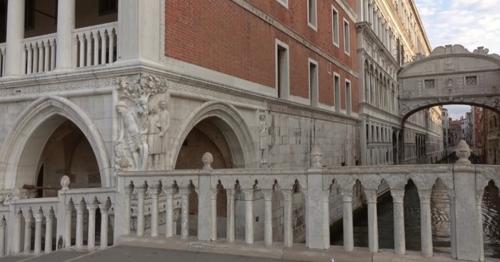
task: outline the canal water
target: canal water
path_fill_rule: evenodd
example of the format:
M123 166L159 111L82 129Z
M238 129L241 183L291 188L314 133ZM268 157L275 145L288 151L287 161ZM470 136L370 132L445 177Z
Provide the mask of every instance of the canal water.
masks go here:
M450 232L450 219L449 200L446 188L442 185L438 183L433 189L431 200L433 240L434 251L438 253L451 253ZM500 201L499 190L491 183L485 190L483 201L483 221L485 252L485 257L500 258ZM419 251L421 247L420 230L420 207L417 189L410 181L405 190L405 228L406 246L407 250L415 250ZM378 213L379 245L381 249L394 249L393 235L394 237L392 198L389 193L379 196L377 208ZM355 246L364 247L368 247L368 240L367 209L365 204L362 208L357 209L354 213L354 238ZM331 227L331 243L334 245L342 245L342 223L340 221Z

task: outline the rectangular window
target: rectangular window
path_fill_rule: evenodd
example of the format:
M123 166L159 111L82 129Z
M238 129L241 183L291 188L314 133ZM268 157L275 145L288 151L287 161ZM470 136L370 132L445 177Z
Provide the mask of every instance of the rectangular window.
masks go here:
M344 19L344 49L345 53L349 55L350 53L350 26L348 21Z
M424 81L424 86L426 89L429 88L433 88L435 87L435 83L434 79L427 79L425 80Z
M478 84L477 77L478 76L466 76L465 81L466 79L466 85L469 86L476 86Z
M345 80L345 98L346 114L350 115L352 110L352 102L351 83L349 80Z
M279 3L285 7L288 8L288 0L277 0L278 2Z
M313 106L317 106L318 104L319 97L318 82L318 64L315 60L309 59L309 91L310 105Z
M289 97L289 57L288 46L285 44L277 41L276 46L276 82L277 94L279 98L285 98L285 99Z
M317 0L307 0L307 7L308 21L308 25L314 29L315 31L317 28Z
M334 101L335 111L338 112L340 111L340 77L338 74L334 73Z
M335 9L333 5L332 6L332 36L333 44L338 47L339 45L339 14L337 10Z

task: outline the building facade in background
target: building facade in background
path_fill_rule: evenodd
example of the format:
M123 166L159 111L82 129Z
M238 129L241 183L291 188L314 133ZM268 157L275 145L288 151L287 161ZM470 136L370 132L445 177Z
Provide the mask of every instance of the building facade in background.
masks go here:
M500 118L499 113L490 109L484 108L483 111L481 124L482 132L481 136L484 142L483 153L483 159L486 164L500 164Z
M360 80L360 119L360 136L362 164L414 163L421 162L436 161L442 154L441 107L436 107L422 110L413 114L407 119L402 119L399 113L398 100L398 72L401 67L411 62L417 57L430 55L431 47L414 1L381 1L361 0L358 9L359 21L357 25Z

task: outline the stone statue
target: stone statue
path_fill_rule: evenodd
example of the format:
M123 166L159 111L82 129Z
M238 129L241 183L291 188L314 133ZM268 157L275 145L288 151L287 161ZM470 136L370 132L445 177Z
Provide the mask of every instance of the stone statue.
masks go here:
M260 162L261 166L263 166L267 165L268 161L269 141L269 133L267 121L267 117L265 113L263 113L259 115L259 142L260 158Z
M63 176L62 177L60 181L61 189L61 190L65 191L69 190L70 180L69 176L65 175Z
M148 135L149 153L149 167L156 170L160 169L165 168L165 157L167 151L165 137L170 124L169 120L168 103L166 99L162 99L158 104L158 108L154 107L153 108L149 117L149 131Z
M119 115L119 128L118 143L121 144L121 148L125 149L129 153L131 158L133 162L132 167L136 169L145 169L145 166L148 153L148 146L145 140L142 132L139 126L135 110L131 109L125 102L121 101L116 105L116 109ZM124 152L117 152L117 156L118 155Z

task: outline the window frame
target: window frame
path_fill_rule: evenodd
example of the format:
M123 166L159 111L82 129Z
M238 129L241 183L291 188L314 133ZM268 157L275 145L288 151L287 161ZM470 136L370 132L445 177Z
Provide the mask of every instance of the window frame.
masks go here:
M316 31L317 31L317 26L318 14L317 10L318 10L317 6L318 2L318 0L307 0L307 23L309 27ZM310 1L313 1L314 3L314 21L311 21L311 16L310 18L311 10Z
M290 96L290 57L289 46L285 43L277 39L276 38L275 45L275 86L278 99L279 98L284 99L288 99ZM286 61L287 63L286 68L286 72L287 82L285 88L286 89L283 89L278 86L280 82L278 78L280 77L279 74L278 70L279 56L279 48L282 48L286 50Z
M345 94L345 108L347 116L352 114L352 83L349 79L345 79L344 82L344 86L346 91ZM348 91L350 92L347 92Z
M278 3L287 9L288 9L288 7L289 1L287 0L276 0Z
M341 108L340 103L341 105L341 92L340 88L341 84L341 75L335 72L333 74L333 83L334 101L335 112L340 112Z
M307 62L308 68L308 76L309 102L311 106L316 107L319 105L319 63L315 60L311 58L308 58L308 64ZM314 65L315 71L315 79L316 81L314 86L310 85L312 84L311 79L311 65Z
M350 33L351 33L350 23L345 17L343 20L344 24L343 22L344 44L344 53L349 56L350 56L351 50L351 37ZM346 42L346 36L347 38L347 45ZM347 33L349 34L346 34L346 30L347 28Z
M339 24L340 20L340 14L333 4L331 7L331 11L332 31L332 41L333 45L339 48L340 42L340 28ZM335 11L336 18L335 18L334 13ZM335 21L336 19L336 28L335 25Z

